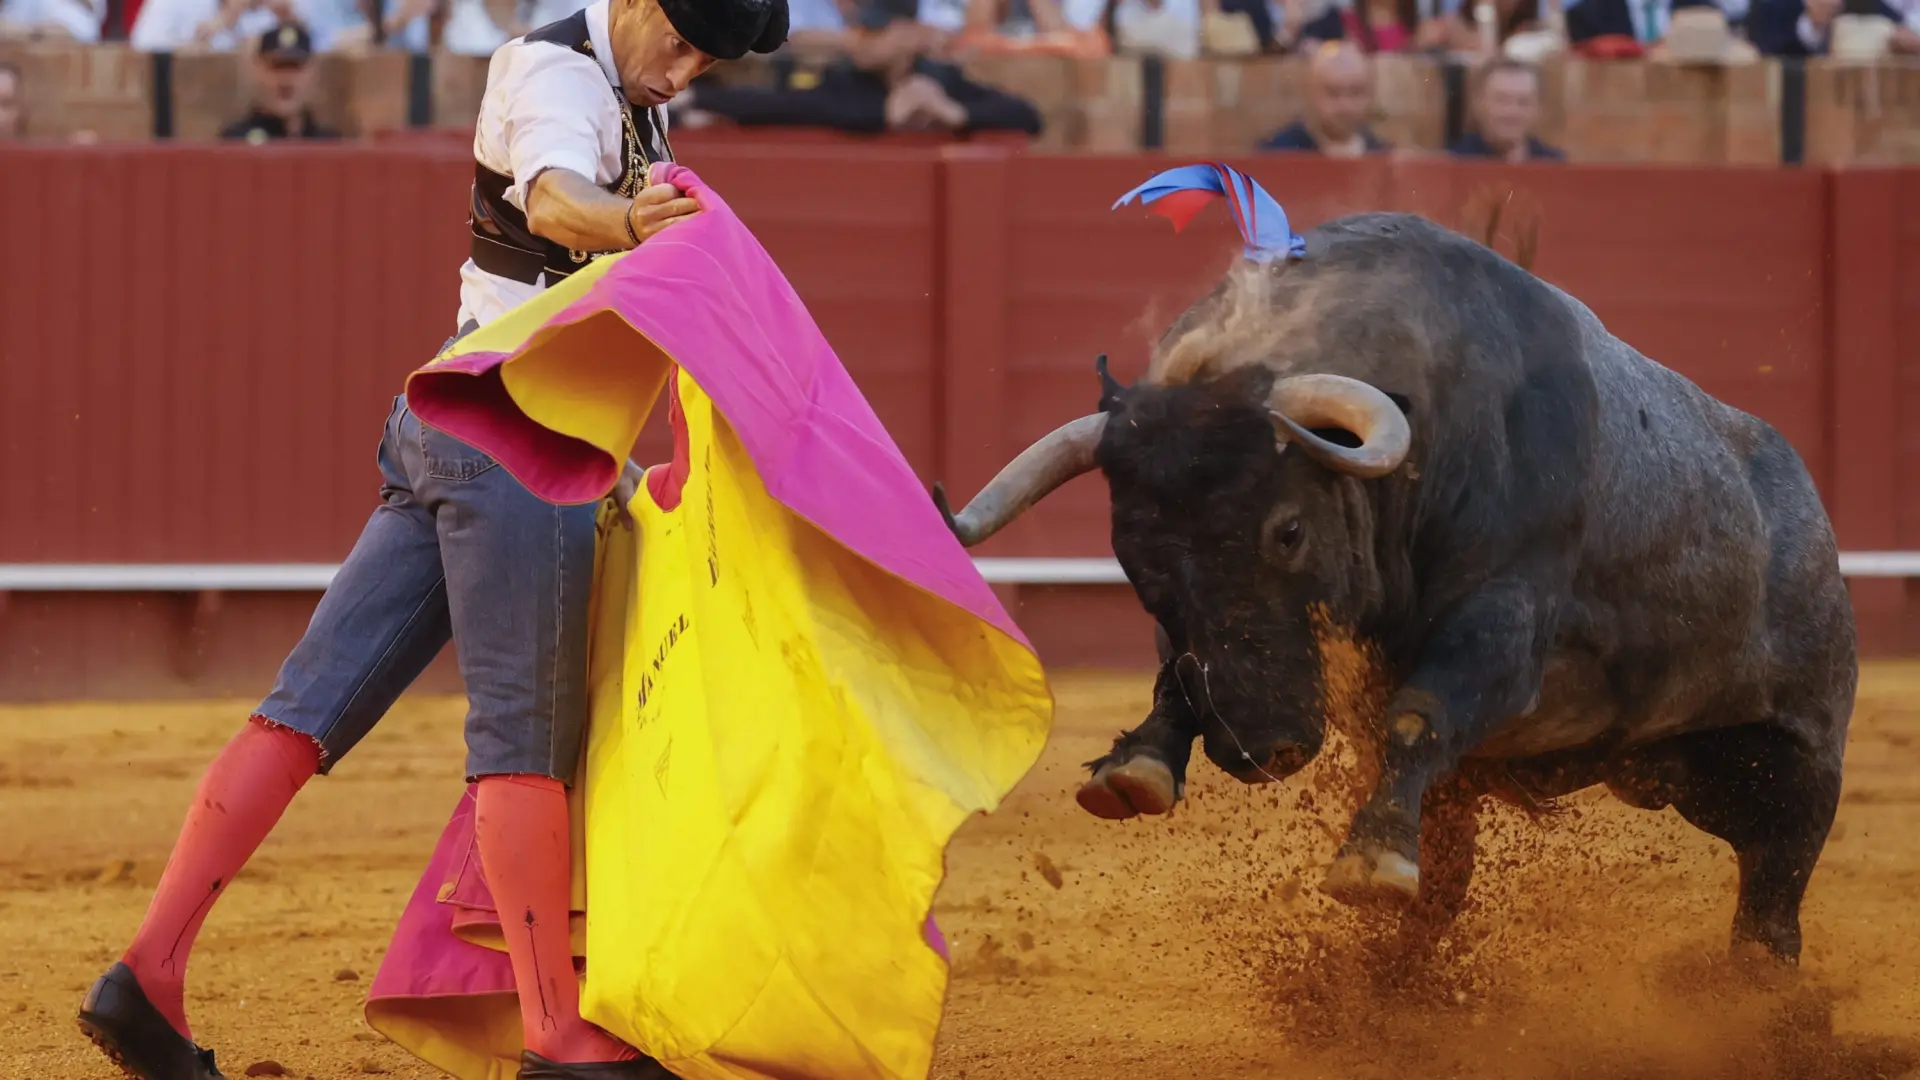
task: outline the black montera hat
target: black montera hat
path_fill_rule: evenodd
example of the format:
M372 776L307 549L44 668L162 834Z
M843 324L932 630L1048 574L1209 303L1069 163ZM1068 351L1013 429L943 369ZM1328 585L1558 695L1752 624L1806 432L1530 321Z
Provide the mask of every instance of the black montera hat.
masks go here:
M258 52L263 58L305 61L311 57L313 50L311 37L305 26L297 22L281 23L266 31L259 39Z
M658 0L663 12L681 37L695 48L719 59L738 59L750 51L763 54L773 52L786 41L789 25L787 0Z

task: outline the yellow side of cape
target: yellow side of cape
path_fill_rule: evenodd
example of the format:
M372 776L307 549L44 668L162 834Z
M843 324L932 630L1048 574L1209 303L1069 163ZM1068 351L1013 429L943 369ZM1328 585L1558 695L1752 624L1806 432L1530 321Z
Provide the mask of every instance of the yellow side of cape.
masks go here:
M640 537L638 571L627 583L603 572L602 589L626 588L625 665L618 693L597 686L586 768L588 1018L654 1055L684 1078L915 1078L927 1076L946 991L947 965L922 937L949 839L968 814L992 809L1039 756L1051 719L1051 700L1037 658L1003 633L853 554L769 497L743 447L700 389L684 373L678 380L691 444L691 471L676 510L662 510L644 489L631 504Z

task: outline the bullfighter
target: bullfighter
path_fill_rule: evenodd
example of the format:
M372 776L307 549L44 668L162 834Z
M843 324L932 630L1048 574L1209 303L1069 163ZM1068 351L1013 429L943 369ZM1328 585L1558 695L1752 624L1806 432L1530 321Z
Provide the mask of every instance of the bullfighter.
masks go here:
M208 913L308 779L337 766L451 639L468 692L466 773L477 786L477 846L502 912L525 1035L520 1080L639 1080L672 1074L581 1017L568 931L570 856L567 790L578 764L587 710L588 605L594 564L596 505L554 505L537 498L485 453L419 422L402 394L393 401L380 445L381 500L265 699L204 774L147 914L123 956L90 988L78 1018L83 1031L135 1080L222 1080L211 1051L194 1043L183 1003L189 952ZM647 186L650 165L672 159L664 105L717 60L773 51L787 38L786 0L596 0L584 10L508 43L493 55L476 131L470 258L462 267L457 337L498 317L600 255L630 250L699 208L670 184Z

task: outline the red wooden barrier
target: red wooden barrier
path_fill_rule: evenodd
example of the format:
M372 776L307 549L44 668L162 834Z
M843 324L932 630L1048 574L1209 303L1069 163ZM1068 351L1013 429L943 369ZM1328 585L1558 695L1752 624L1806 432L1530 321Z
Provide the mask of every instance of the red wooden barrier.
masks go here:
M373 452L389 398L453 328L470 167L462 147L396 143L374 147L8 149L0 160L0 234L10 238L0 306L0 561L335 561L344 554L377 496ZM1166 162L1144 157L1040 157L990 147L736 146L715 142L686 155L746 219L780 263L917 471L966 498L1027 442L1094 405L1093 356L1107 351L1123 379L1141 371L1151 339L1226 266L1238 243L1218 212L1180 235L1136 209L1110 212L1112 200ZM1450 225L1481 184L1514 183L1545 210L1538 272L1588 303L1622 336L1724 399L1774 422L1807 458L1849 550L1920 547L1920 438L1900 422L1920 408L1920 387L1904 358L1919 340L1920 205L1920 173L1597 167L1515 169L1430 161L1243 160L1304 228L1364 208L1417 210ZM229 597L220 612L157 598L15 598L0 611L0 698L155 686L153 654L184 626L216 683L253 693L299 627L312 598ZM1146 626L1125 592L1024 589L1021 615L1052 662L1135 661L1146 655ZM1107 553L1104 491L1091 477L1072 483L983 554L1100 555ZM1920 605L1900 581L1857 586L1863 631L1874 651L1920 649Z
M1826 498L1845 547L1864 549L1911 549L1920 543L1920 443L1913 420L1920 417L1920 366L1912 359L1920 340L1920 206L1920 175L1911 170L1875 169L1834 173L1828 200L1833 248L1830 267L1833 419L1830 431L1837 467ZM1852 587L1863 638L1879 651L1910 652L1920 648L1920 588L1908 580L1855 581Z

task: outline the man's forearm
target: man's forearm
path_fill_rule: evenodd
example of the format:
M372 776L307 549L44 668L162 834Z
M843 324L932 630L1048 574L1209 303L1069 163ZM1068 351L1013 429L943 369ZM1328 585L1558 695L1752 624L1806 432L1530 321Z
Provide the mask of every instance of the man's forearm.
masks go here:
M528 226L535 234L576 251L601 251L626 250L635 246L626 219L632 205L630 201L607 192L579 174L563 169L554 168L541 172L529 189L527 210Z

